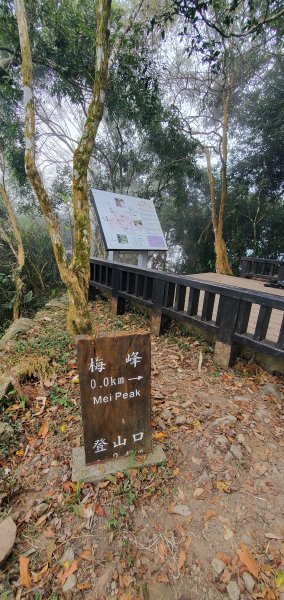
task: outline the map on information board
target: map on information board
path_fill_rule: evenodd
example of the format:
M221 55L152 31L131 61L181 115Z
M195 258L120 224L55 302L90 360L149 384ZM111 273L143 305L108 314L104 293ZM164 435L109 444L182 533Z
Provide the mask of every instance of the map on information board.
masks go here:
M95 208L96 212L102 231L107 250L119 250L123 251L134 250L167 250L167 246L155 208L152 200L145 199L92 189L91 192L91 201Z

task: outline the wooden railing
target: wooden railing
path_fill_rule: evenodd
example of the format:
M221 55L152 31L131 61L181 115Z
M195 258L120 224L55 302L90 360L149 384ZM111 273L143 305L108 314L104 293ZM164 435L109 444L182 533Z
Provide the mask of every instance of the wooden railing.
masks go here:
M159 335L166 329L171 319L182 321L212 332L217 341L230 348L236 345L242 345L275 357L284 357L284 297L218 284L214 284L186 276L172 274L109 261L100 259L92 258L91 265L90 290L96 289L111 292L113 311L120 315L124 312L126 299L151 309L152 331ZM279 329L274 340L266 339L273 310L278 312ZM253 324L250 319L252 305L256 305L260 308L256 319Z
M276 260L264 259L252 257L242 257L240 267L240 277L254 278L258 277L259 278L271 280L277 280L280 268L281 268L281 272L284 267L284 260Z

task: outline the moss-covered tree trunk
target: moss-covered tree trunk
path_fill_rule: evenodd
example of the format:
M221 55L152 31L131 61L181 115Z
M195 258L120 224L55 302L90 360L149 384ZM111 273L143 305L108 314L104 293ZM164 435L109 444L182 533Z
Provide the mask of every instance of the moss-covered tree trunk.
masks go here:
M8 244L16 259L17 265L13 272L13 278L15 285L15 294L13 300L13 320L20 318L23 291L24 289L24 283L22 277L22 273L25 263L25 257L21 234L13 207L3 181L3 184L0 183L0 194L3 200L8 216L9 221L13 234L14 240L8 235L2 227L0 227L0 234L4 240Z
M231 93L232 82L230 82L228 91L226 86L224 86L223 99L223 121L222 142L220 148L221 170L221 190L219 210L217 208L215 184L211 161L211 156L210 149L206 147L203 148L207 163L207 171L209 184L212 220L214 236L215 266L216 273L232 275L232 271L229 260L227 247L223 236L225 209L228 195L227 184L227 171L228 149L228 132L229 112Z
M33 84L33 66L27 21L24 0L15 0L15 4L22 58L22 75L24 91L25 126L25 160L26 172L37 197L47 224L61 278L68 290L69 305L68 320L69 328L74 334L91 332L91 321L88 304L88 294L90 270L90 222L87 180L87 171L99 124L102 118L108 77L108 62L109 58L108 41L109 36L108 25L111 8L111 0L98 0L97 11L96 48L96 67L92 99L87 112L83 133L73 157L73 202L74 224L74 252L72 263L68 265L64 250L57 217L54 211L48 194L45 189L35 161L35 118Z

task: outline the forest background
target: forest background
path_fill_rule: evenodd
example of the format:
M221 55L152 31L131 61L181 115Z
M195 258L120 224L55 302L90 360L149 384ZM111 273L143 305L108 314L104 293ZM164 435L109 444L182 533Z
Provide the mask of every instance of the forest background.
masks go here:
M154 199L169 248L167 259L152 256L153 266L188 274L214 270L237 274L241 256L249 254L267 258L279 258L284 248L284 115L283 6L280 2L196 1L114 2L109 23L110 2L100 0L96 5L90 0L30 0L13 3L3 0L0 9L0 313L0 334L20 314L30 314L61 289L66 279L60 257L54 258L54 232L42 215L37 190L27 169L27 104L24 100L21 70L24 62L23 45L19 36L20 8L25 8L33 68L33 88L35 119L35 160L54 215L71 272L78 278L78 219L74 221L74 157L84 138L96 87L100 86L100 106L87 166L88 187ZM103 35L106 50L105 81L99 79L98 33ZM91 242L97 254L103 251L96 229ZM86 287L88 271L79 285Z

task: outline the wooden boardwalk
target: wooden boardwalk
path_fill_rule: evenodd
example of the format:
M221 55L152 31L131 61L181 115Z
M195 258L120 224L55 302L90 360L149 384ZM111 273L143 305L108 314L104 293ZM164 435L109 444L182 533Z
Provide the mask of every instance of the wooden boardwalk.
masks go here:
M280 296L284 297L284 290L264 286L265 282L256 280L219 274L213 273L199 273L201 274L190 275L190 277L206 282L210 282L213 284L218 284L246 290L250 290L269 294L270 295ZM266 339L273 342L277 341L283 316L283 312L282 312L273 308L270 320L269 327L267 332ZM254 333L255 327L259 312L259 305L252 305L251 313L247 331L252 334ZM219 296L216 295L215 300L212 320L216 319L219 300ZM201 292L200 295L198 311L198 315L201 315L201 309L203 302L204 292Z

